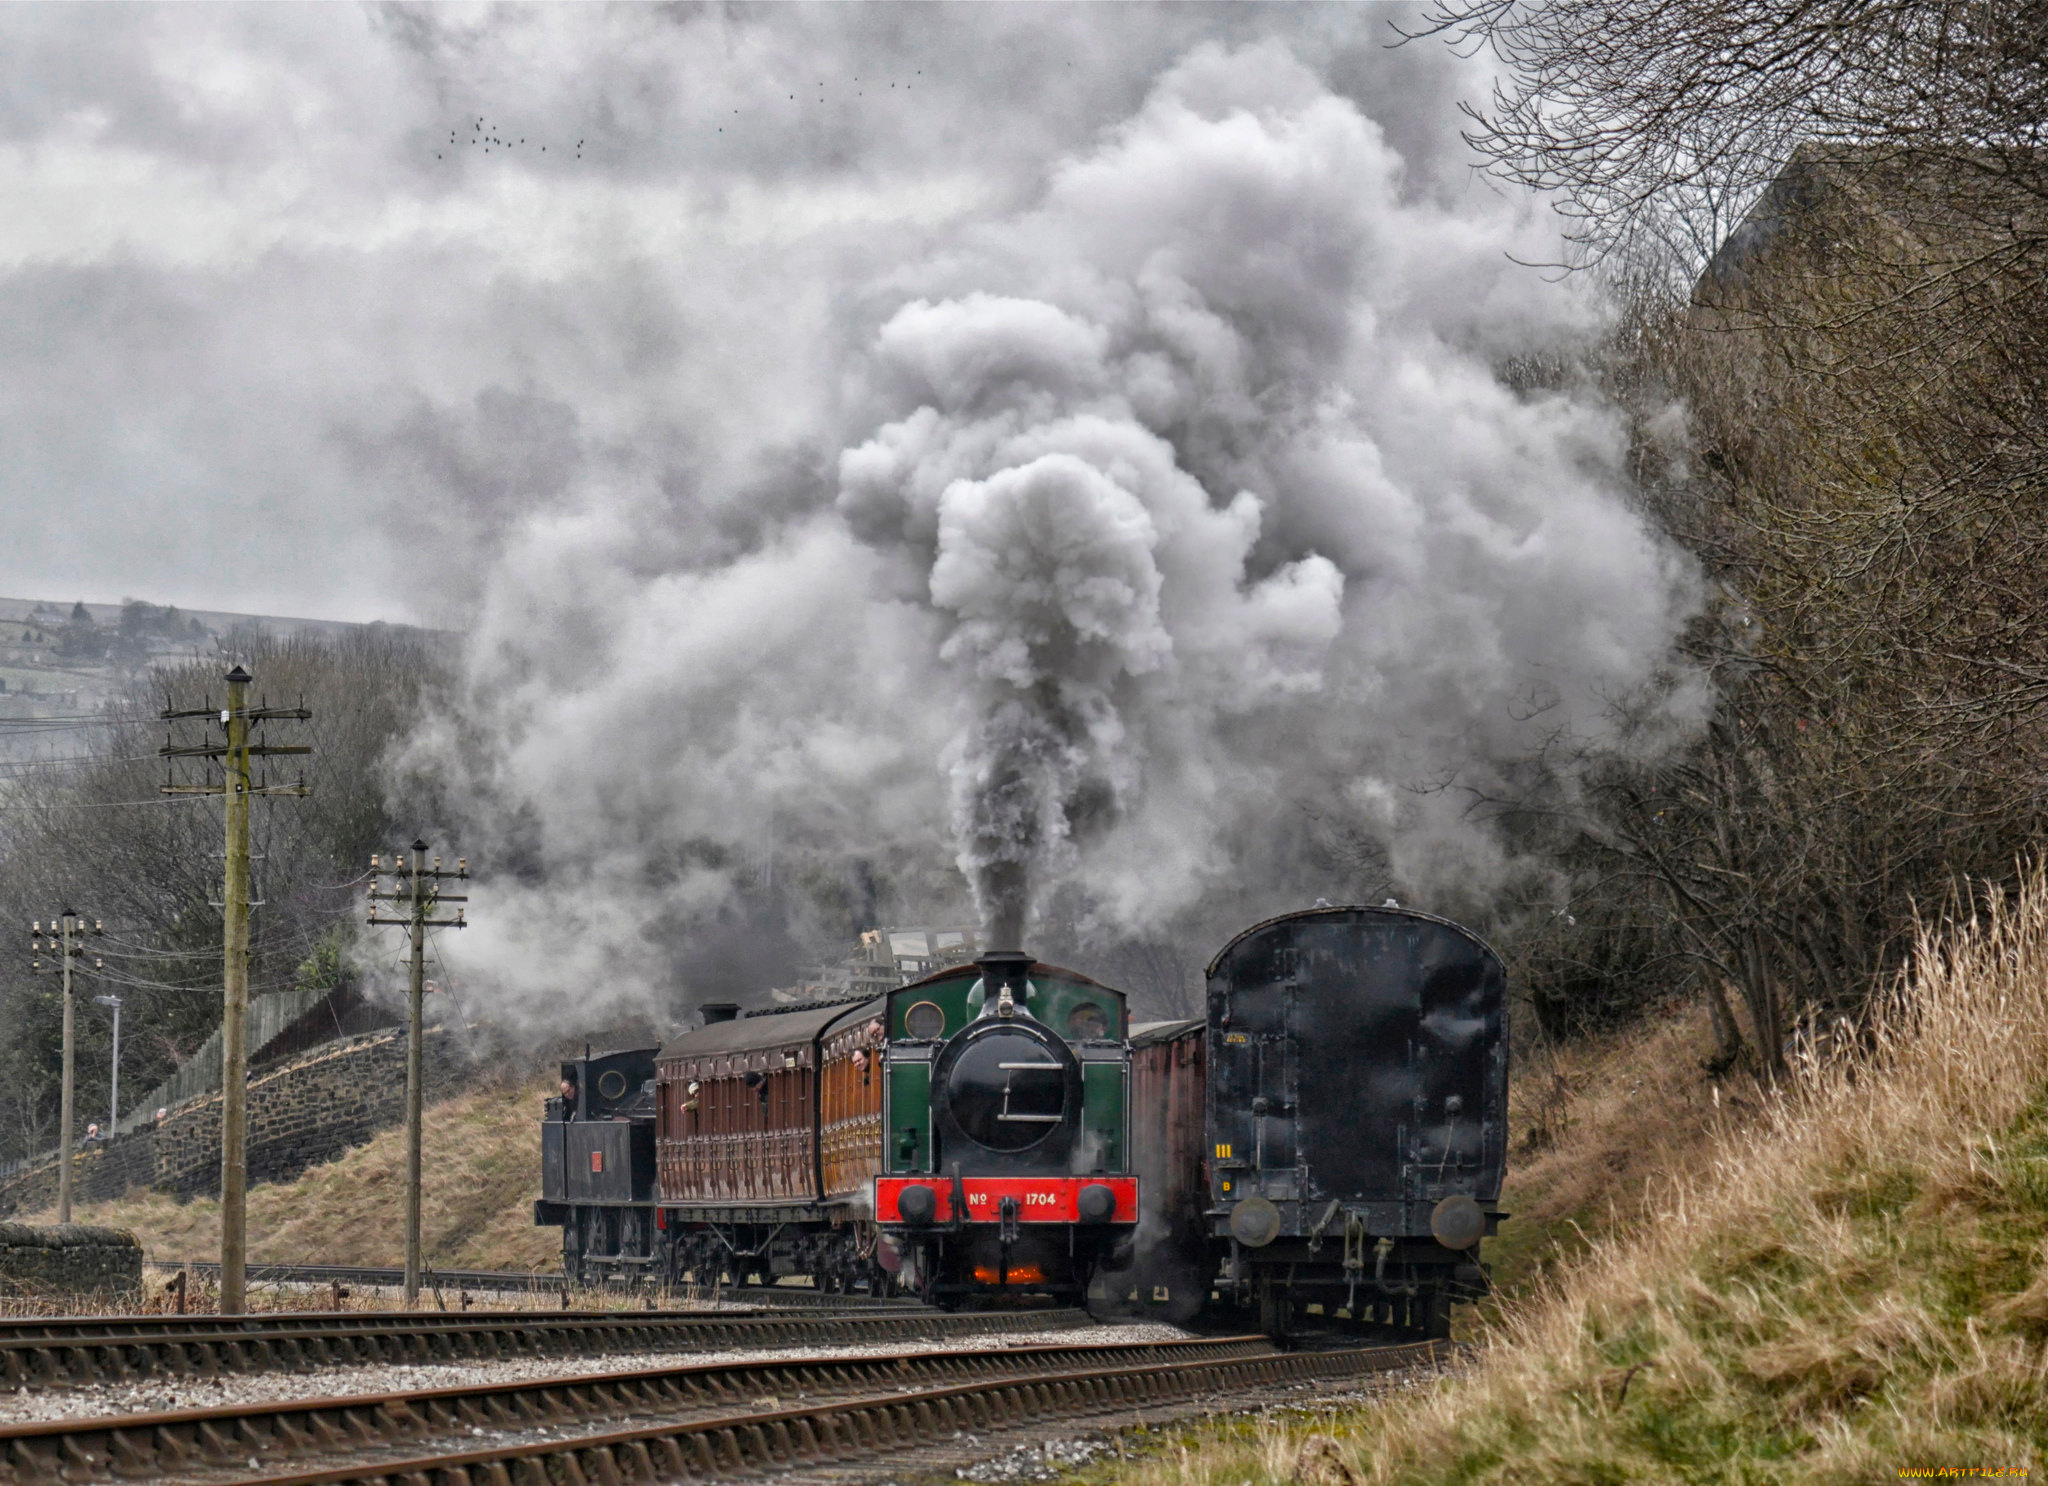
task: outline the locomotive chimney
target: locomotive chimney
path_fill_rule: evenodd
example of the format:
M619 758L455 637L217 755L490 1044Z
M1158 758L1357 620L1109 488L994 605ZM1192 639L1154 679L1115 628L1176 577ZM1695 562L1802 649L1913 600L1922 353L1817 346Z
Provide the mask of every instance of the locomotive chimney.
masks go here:
M1013 1016L1017 1007L1023 1003L1027 994L1027 973L1033 961L1030 955L1021 951L998 950L985 953L975 962L983 978L985 995L994 1006L996 1015L1003 1017Z

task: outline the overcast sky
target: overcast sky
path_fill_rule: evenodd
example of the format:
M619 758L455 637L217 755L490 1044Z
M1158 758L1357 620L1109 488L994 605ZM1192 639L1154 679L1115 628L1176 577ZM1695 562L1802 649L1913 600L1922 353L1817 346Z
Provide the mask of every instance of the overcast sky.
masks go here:
M747 421L753 451L788 440L795 460L832 418L847 339L873 331L859 310L897 263L923 262L975 220L999 221L1138 107L1158 77L1199 43L1277 39L1384 130L1418 196L1481 193L1458 138L1457 100L1484 90L1476 68L1434 43L1389 49L1396 9L1370 6L786 6L760 7L9 6L0 9L0 493L11 539L0 550L0 593L347 618L463 623L504 527L617 462L680 484L734 479L706 425Z

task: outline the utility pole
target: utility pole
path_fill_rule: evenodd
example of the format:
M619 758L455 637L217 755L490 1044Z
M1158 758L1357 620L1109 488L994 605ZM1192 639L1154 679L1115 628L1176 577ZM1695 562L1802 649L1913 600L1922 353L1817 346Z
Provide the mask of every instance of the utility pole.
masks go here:
M253 678L239 664L226 673L227 707L218 710L165 708L159 715L166 721L184 718L216 718L224 740L193 746L165 745L158 753L166 758L191 757L222 760L222 781L196 785L166 783L160 791L169 794L219 794L225 797L225 853L223 911L222 1135L220 1315L242 1314L246 1308L246 1122L249 928L249 802L252 794L304 796L310 792L304 782L273 786L252 780L251 757L311 753L311 746L251 744L250 723L274 720L304 721L312 716L305 708L248 707L247 692Z
M468 880L466 857L451 871L443 870L439 856L426 866L427 841L416 838L409 854L397 852L389 865L375 855L371 862L369 924L407 927L410 939L410 970L407 1069L406 1124L405 1251L404 1293L408 1307L417 1302L422 1279L422 1157L424 942L426 927L465 928L465 909L458 908L454 919L429 917L442 903L466 903L467 896L443 893L438 885L443 879ZM405 918L379 918L375 904L381 901L407 904ZM395 875L394 891L380 891L379 874Z
M59 1164L58 1223L67 1224L71 1221L74 1181L75 1106L75 1016L72 989L73 961L84 956L83 936L104 932L97 921L89 926L69 907L50 923L47 949L59 956L58 964L47 971L38 957L31 965L36 973L60 972L62 980L62 1054ZM38 921L32 924L32 948L39 957L44 948L42 924ZM95 968L102 968L102 962L96 959Z
M110 1139L118 1125L118 1086L120 1051L120 1030L122 998L114 994L94 996L95 1003L112 1010L112 1052L110 1072L110 1109L108 1132Z

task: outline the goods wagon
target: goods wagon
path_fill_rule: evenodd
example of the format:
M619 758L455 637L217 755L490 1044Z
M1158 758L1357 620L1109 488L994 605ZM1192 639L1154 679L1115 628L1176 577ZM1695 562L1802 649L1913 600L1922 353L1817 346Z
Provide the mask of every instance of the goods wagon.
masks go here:
M1478 937L1449 920L1393 907L1321 908L1278 917L1250 928L1227 944L1208 967L1206 1131L1209 1235L1223 1249L1221 1282L1231 1295L1257 1307L1264 1330L1283 1335L1305 1307L1445 1335L1449 1301L1484 1288L1477 1246L1497 1229L1505 1161L1507 1064L1504 965Z
M1206 1189L1203 1174L1206 1024L1201 1018L1133 1025L1130 1041L1132 1162L1140 1190L1140 1225L1133 1244L1101 1273L1090 1297L1090 1309L1105 1315L1140 1316L1181 1325L1194 1319L1206 1306L1219 1265L1205 1228Z

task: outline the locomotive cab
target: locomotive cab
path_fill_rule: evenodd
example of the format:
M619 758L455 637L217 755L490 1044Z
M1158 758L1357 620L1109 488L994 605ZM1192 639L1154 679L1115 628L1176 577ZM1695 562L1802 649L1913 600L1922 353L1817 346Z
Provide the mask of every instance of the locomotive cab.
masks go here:
M542 1194L534 1209L536 1225L562 1227L565 1273L579 1280L604 1272L628 1274L649 1268L655 1261L654 1176L655 1048L639 1048L562 1061L560 1092L546 1101L542 1126Z

